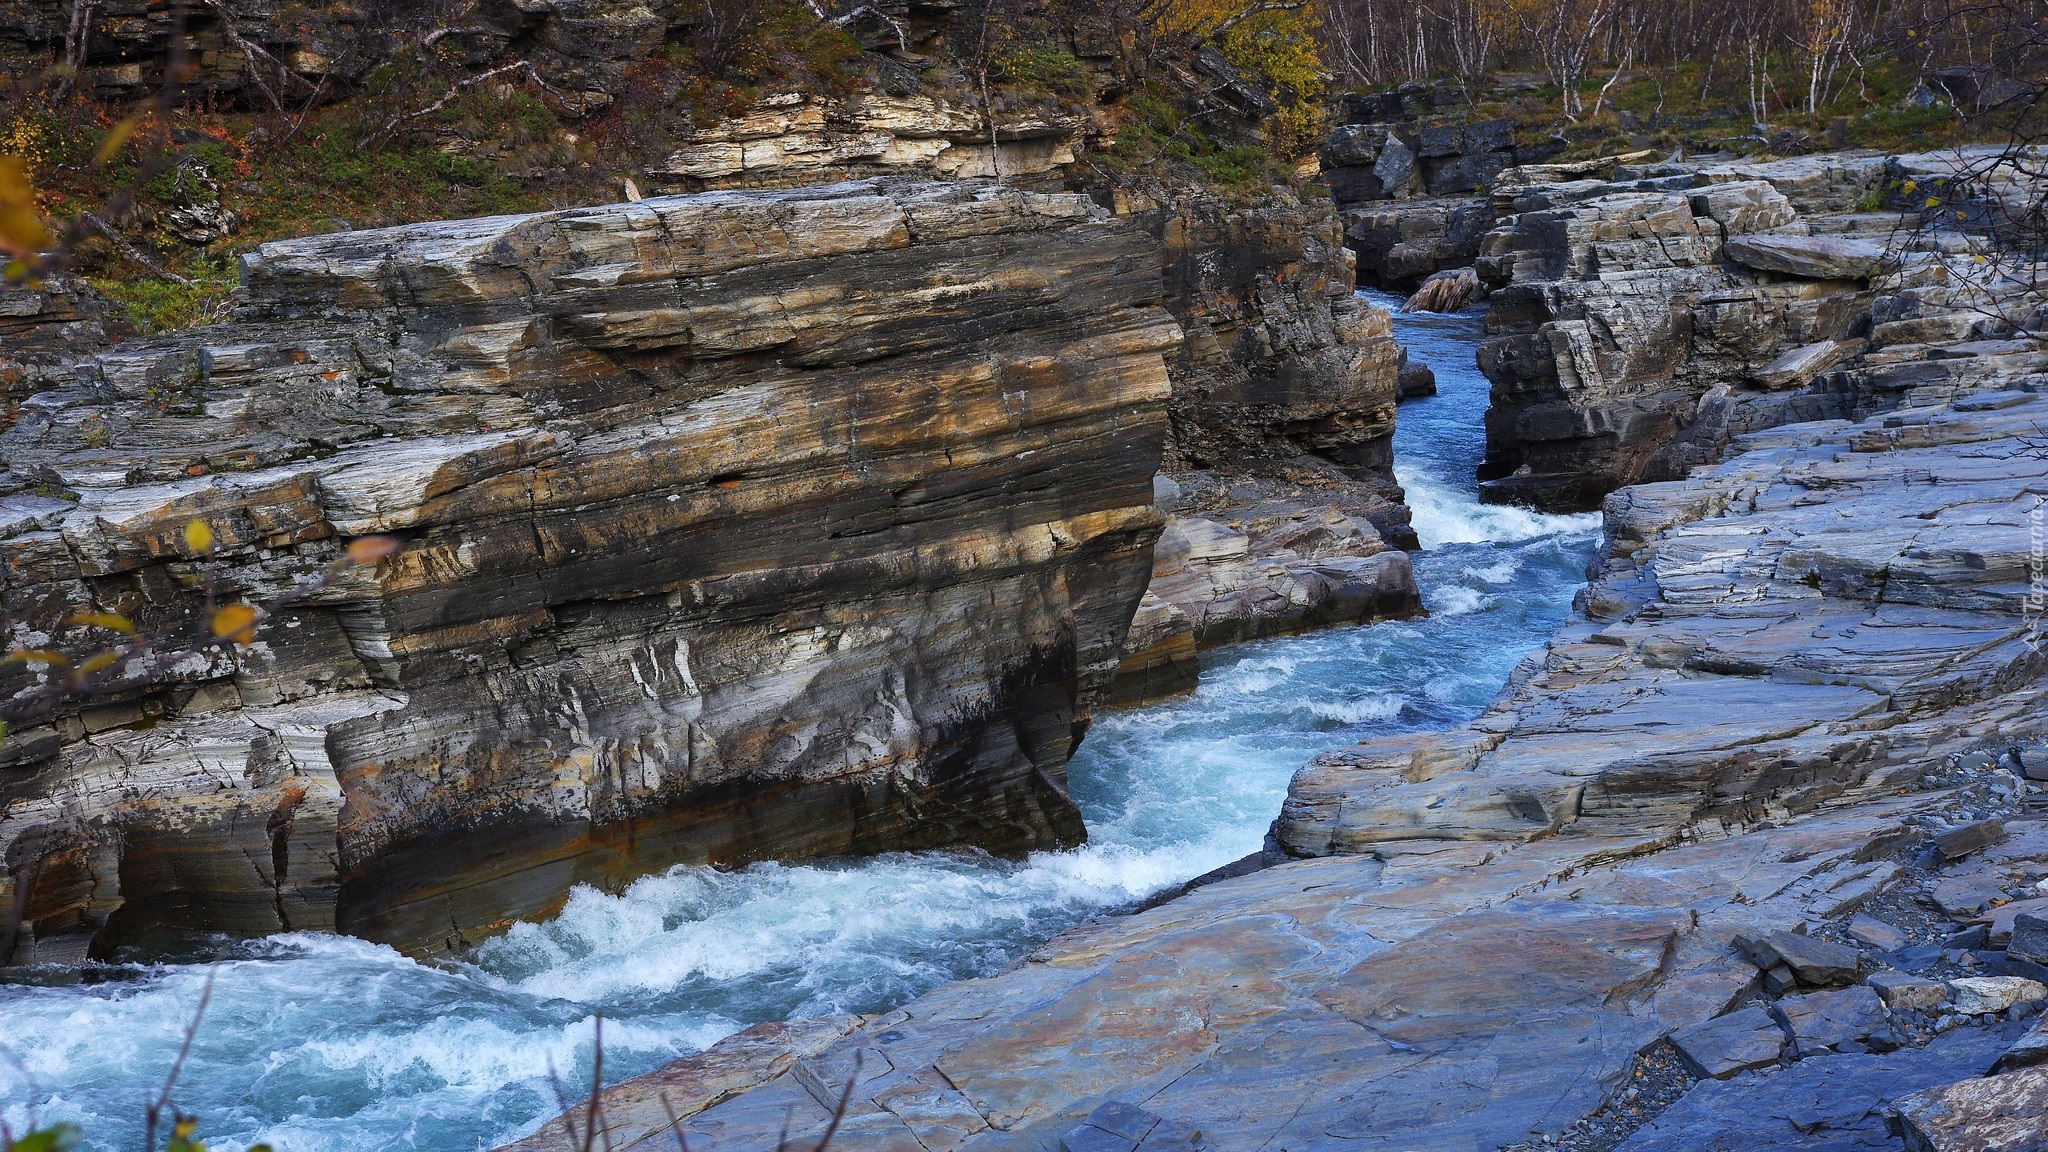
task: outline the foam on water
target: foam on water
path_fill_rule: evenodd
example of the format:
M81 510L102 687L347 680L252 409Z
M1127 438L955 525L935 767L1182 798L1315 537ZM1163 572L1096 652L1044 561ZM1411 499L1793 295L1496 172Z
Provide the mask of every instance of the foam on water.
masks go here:
M1439 396L1402 404L1395 449L1425 552L1415 560L1430 618L1263 641L1207 654L1202 687L1191 697L1102 714L1069 771L1092 836L1086 847L1009 862L970 852L897 854L868 860L756 866L733 872L684 867L642 879L616 895L578 889L553 922L515 926L462 965L426 966L361 940L302 934L222 946L210 1006L175 1102L204 1118L201 1136L220 1149L266 1139L285 1152L484 1149L527 1131L554 1111L552 1079L588 1081L593 1017L603 1013L607 1079L639 1073L755 1022L831 1012L883 1010L947 980L988 974L1064 927L1136 901L1259 848L1293 771L1313 755L1379 733L1448 727L1478 713L1518 661L1566 612L1590 553L1597 520L1478 505L1469 472L1481 453L1486 384L1472 367L1478 315L1396 317L1397 334L1438 373ZM0 1018L18 1067L0 1055L0 1113L18 1132L29 1117L80 1122L94 1150L136 1145L142 1102L162 1080L209 973L206 965L95 967L91 982L62 987L0 987Z

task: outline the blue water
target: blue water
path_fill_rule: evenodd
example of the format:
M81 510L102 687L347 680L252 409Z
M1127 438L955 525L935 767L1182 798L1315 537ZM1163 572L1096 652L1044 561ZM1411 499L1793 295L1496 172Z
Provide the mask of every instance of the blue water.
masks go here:
M0 1114L18 1133L30 1120L78 1122L94 1150L138 1147L143 1102L158 1089L211 971L213 995L173 1101L204 1120L199 1135L219 1150L265 1139L283 1152L486 1149L530 1130L556 1110L552 1076L574 1097L589 1075L593 1016L603 1013L607 1080L641 1072L758 1021L837 1012L885 1010L947 980L988 974L1064 927L1155 893L1259 848L1292 772L1313 755L1379 733L1447 727L1477 714L1519 659L1565 616L1597 536L1597 517L1554 517L1478 503L1471 472L1481 455L1486 383L1472 365L1479 313L1447 317L1396 316L1397 333L1438 375L1440 395L1402 404L1395 449L1425 552L1415 560L1430 618L1264 641L1209 653L1200 689L1189 698L1102 714L1069 772L1092 836L1087 847L1008 863L973 853L916 853L831 864L761 865L730 873L680 867L611 895L579 889L554 922L521 926L481 947L470 964L431 967L353 939L297 933L231 946L218 964L102 967L89 985L0 988Z

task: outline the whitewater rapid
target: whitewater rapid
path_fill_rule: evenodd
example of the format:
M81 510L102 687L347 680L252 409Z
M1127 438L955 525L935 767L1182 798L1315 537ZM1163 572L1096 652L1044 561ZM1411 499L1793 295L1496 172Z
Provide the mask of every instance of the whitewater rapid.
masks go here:
M174 1101L203 1120L198 1135L219 1150L265 1140L284 1152L487 1149L529 1131L556 1110L553 1077L573 1087L589 1080L593 1018L603 1013L607 1080L639 1073L759 1021L842 1012L881 1012L948 980L988 974L1067 926L1131 904L1259 848L1293 771L1313 755L1379 733L1449 727L1478 713L1520 659L1566 615L1597 537L1597 516L1560 517L1478 504L1471 471L1480 457L1487 384L1473 368L1479 314L1396 317L1396 335L1437 372L1440 395L1402 404L1394 446L1423 551L1415 563L1430 618L1257 642L1207 654L1201 688L1190 697L1101 714L1068 772L1092 839L1082 848L1006 862L973 852L896 854L868 860L751 867L729 873L689 866L642 879L615 896L580 888L553 922L519 925L460 965L423 965L369 942L307 933L225 944L193 962L95 966L71 984L0 987L0 1114L18 1134L30 1121L79 1123L92 1150L135 1147L145 1099L158 1089L211 973L213 994Z

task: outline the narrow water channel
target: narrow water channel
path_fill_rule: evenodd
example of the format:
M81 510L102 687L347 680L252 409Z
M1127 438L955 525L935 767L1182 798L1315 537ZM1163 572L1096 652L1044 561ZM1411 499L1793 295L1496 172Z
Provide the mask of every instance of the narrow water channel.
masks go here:
M264 1139L284 1152L486 1149L531 1129L554 1109L550 1072L571 1084L588 1081L593 1015L603 1013L607 1079L636 1074L755 1022L836 1012L885 1010L947 980L986 974L1066 926L1131 903L1259 848L1293 771L1314 754L1378 733L1447 727L1477 714L1519 660L1564 617L1597 537L1597 516L1559 517L1479 505L1471 473L1482 452L1486 383L1472 366L1480 314L1398 316L1397 335L1438 374L1440 395L1402 405L1395 453L1425 551L1415 562L1430 618L1257 642L1211 653L1194 696L1102 715L1069 771L1092 836L1087 847L1008 863L973 853L916 853L831 864L761 865L730 873L686 867L641 880L617 896L581 889L554 922L517 927L459 966L425 966L363 941L302 933L227 946L217 963L106 967L69 986L0 988L0 1113L18 1134L30 1119L80 1124L92 1150L139 1146L142 1106L161 1083L211 970L214 993L174 1101L203 1120L199 1136L221 1150Z

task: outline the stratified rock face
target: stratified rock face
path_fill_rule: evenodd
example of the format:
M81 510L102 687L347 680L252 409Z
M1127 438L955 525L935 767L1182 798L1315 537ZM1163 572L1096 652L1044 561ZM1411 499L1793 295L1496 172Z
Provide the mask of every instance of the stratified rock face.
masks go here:
M9 732L0 850L29 891L24 957L59 959L107 950L159 926L247 933L331 927L428 953L553 907L575 882L611 883L668 864L973 843L1008 851L1075 842L1084 832L1064 789L1064 765L1117 658L1161 525L1150 488L1165 434L1166 352L1180 335L1160 303L1157 247L1081 198L880 180L786 193L725 193L322 237L268 246L249 258L239 322L101 355L80 387L36 395L1 445L18 495L6 498L7 609L42 624L84 602L129 613L160 636L193 627L202 598L267 600L328 562L348 536L390 532L404 551L278 612L247 651L212 650L115 697L17 722ZM181 526L196 516L219 538L210 564L186 555Z
M1585 181L1533 186L1513 195L1513 213L1487 237L1478 272L1495 290L1479 362L1494 386L1488 418L1488 457L1480 472L1488 497L1557 509L1592 508L1607 491L1640 477L1651 456L1689 421L1699 396L1714 382L1740 378L1756 355L1769 361L1783 343L1803 344L1845 333L1868 300L1849 285L1768 284L1723 263L1723 248L1730 237L1784 227L1797 219L1791 204L1766 182L1746 181L1700 187L1702 178L1687 173L1627 183Z
M0 281L0 422L12 422L21 402L33 393L68 382L73 376L72 366L81 358L130 334L129 326L109 300L79 279L53 274L29 286Z
M1356 298L1353 264L1330 206L1276 197L1242 209L1206 195L1157 206L1134 206L1129 215L1161 238L1167 255L1166 298L1188 337L1173 367L1172 452L1184 465L1200 468L1226 463L1236 469L1303 458L1307 465L1333 464L1351 479L1385 485L1391 506L1400 499L1392 480L1392 437L1399 352L1387 313ZM1389 507L1390 536L1406 532L1406 508Z
M2040 634L2038 494L2048 479L2048 456L2035 447L2047 402L2026 391L1969 395L1951 406L1867 421L1796 424L1736 441L1751 450L1690 481L1631 486L1607 500L1607 572L1582 597L1588 618L1561 631L1477 722L1449 733L1381 739L1321 758L1297 774L1275 833L1287 850L1302 854L1403 851L1438 840L1517 840L1557 835L1665 835L1681 828L1780 819L1917 776L1921 763L1995 731L2018 740L2048 725L2048 648Z
M1060 167L1074 162L1090 123L1088 115L1005 115L991 128L981 109L960 106L930 94L873 92L836 100L796 93L768 96L747 112L695 133L648 175L687 191L712 187L785 186L874 174L914 174L950 178L992 177L1058 187Z

